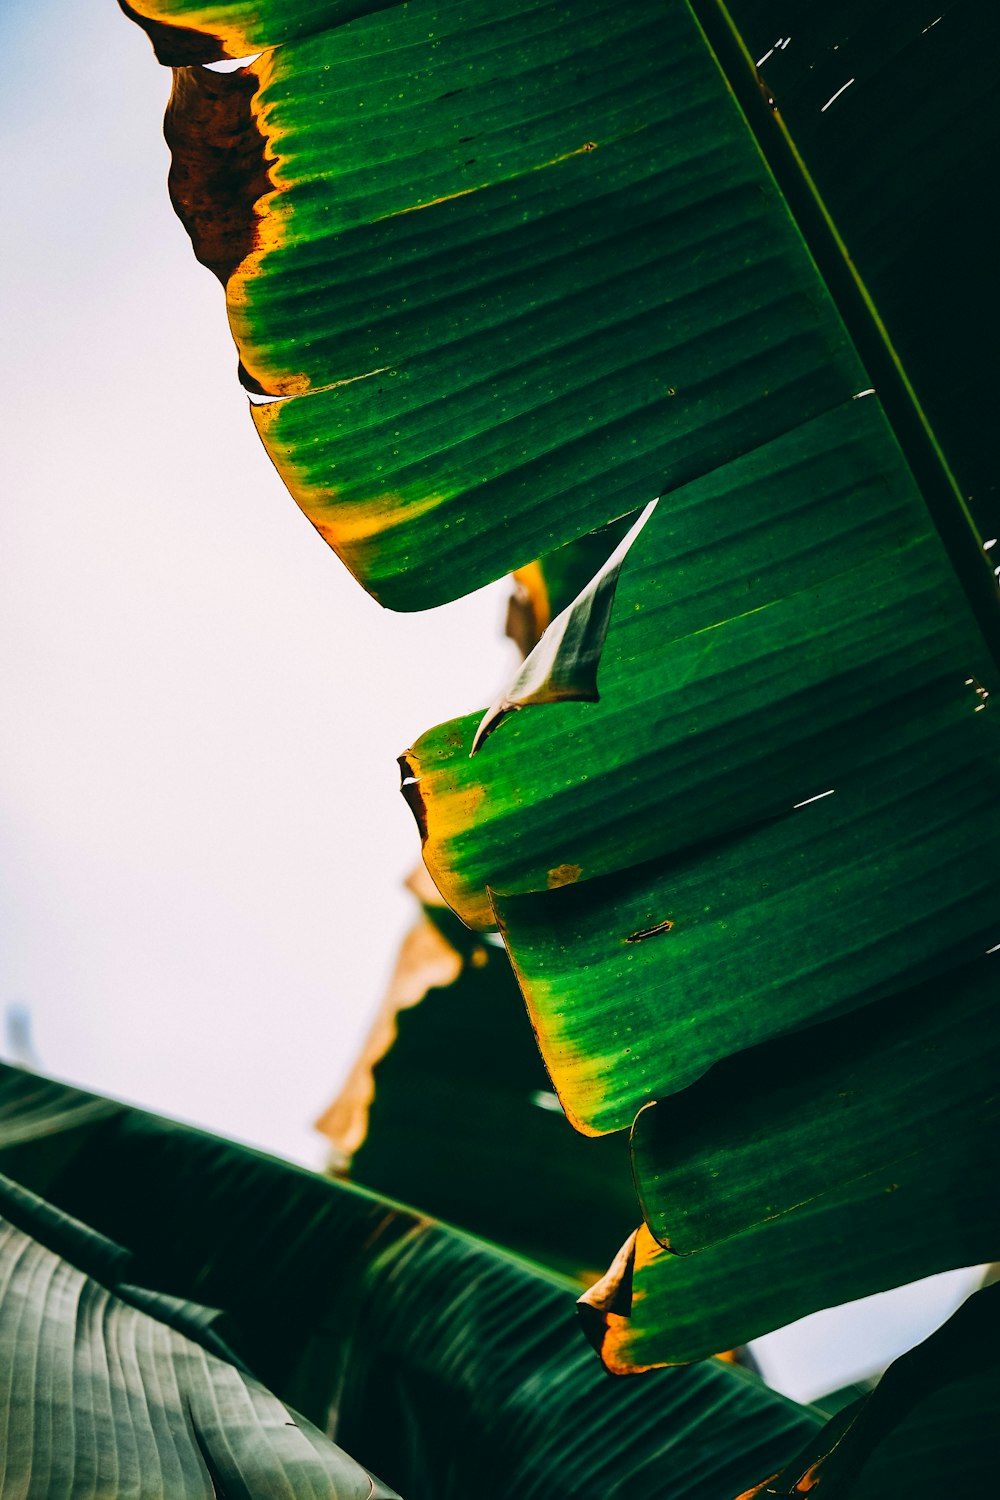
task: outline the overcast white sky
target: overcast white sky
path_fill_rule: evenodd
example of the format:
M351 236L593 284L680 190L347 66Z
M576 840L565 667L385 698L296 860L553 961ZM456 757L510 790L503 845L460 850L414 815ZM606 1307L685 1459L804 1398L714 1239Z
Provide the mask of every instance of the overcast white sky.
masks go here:
M507 585L419 618L390 615L370 601L297 510L265 457L246 411L219 283L197 263L167 200L161 121L170 76L111 0L82 6L62 0L5 0L0 19L4 79L3 444L0 802L2 830L0 1002L28 1007L43 1068L311 1162L320 1156L309 1122L332 1094L365 1028L413 905L399 884L418 856L416 829L399 793L395 756L431 723L488 704L512 656L499 631Z
M0 674L4 727L0 742L0 1009L18 1003L30 1011L39 1063L47 1071L315 1164L323 1154L309 1124L333 1093L367 1025L413 907L400 882L418 857L416 830L397 790L396 754L432 723L489 703L512 658L500 635L506 584L422 617L388 615L366 597L296 509L256 440L237 379L220 286L195 260L167 201L161 122L169 76L112 0L3 0L0 16L2 138L5 148L3 279ZM886 1360L943 1319L970 1278L960 1274L798 1323L762 1346L769 1376L807 1399Z

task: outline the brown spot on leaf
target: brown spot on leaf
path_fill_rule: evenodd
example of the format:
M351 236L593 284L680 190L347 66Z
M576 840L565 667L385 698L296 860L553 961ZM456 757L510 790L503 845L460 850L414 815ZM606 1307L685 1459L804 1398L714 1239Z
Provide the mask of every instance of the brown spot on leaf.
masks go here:
M173 205L192 241L196 257L226 284L234 271L257 248L259 216L254 207L260 198L274 190L266 141L251 103L261 83L251 68L225 73L187 67L175 68L173 86L164 121L164 134L173 156L167 183Z
M626 938L626 943L636 943L657 935L664 934L672 930L674 924L672 920L666 919L658 923L635 931Z
M547 876L547 885L549 889L556 889L569 884L575 883L580 877L582 867L576 864L566 863L550 869Z

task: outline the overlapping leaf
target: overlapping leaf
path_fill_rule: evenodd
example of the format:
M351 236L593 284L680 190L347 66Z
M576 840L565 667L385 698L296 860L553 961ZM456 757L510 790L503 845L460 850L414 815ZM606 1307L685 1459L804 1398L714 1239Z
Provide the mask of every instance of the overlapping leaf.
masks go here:
M934 980L855 1015L789 1035L727 1059L685 1093L646 1107L633 1126L633 1158L637 1185L646 1221L660 1242L681 1253L697 1250L754 1224L766 1222L847 1182L895 1163L906 1172L906 1159L948 1144L952 1149L934 1171L926 1162L921 1170L929 1188L942 1176L947 1186L963 1163L973 1162L977 1176L993 1176L1000 1165L1000 1038L996 1024L997 973L992 954L948 975L948 999L942 1004L941 981ZM724 1124L727 1102L739 1098L747 1118L735 1141Z
M292 1494L316 1500L372 1500L393 1495L307 1421L297 1416L245 1371L214 1334L205 1309L128 1285L130 1254L4 1177L0 1179L0 1492L30 1500L85 1500L111 1495L153 1500L192 1500L220 1496L249 1500Z
M646 1103L691 1084L722 1058L838 1015L860 1059L870 1007L930 986L949 994L1000 941L1000 746L992 714L997 593L948 461L982 484L983 462L961 468L965 417L912 291L930 273L922 156L928 59L947 58L982 114L986 13L959 0L935 18L898 0L863 14L853 0L803 25L804 61L783 35L768 42L776 79L793 56L787 123L770 115L729 12L714 3L511 0L502 6L420 0L361 16L342 7L158 6L155 18L223 41L275 47L229 80L182 69L169 118L174 197L200 254L223 278L247 386L274 399L254 408L258 429L297 501L369 589L398 608L439 602L661 496L623 566L597 679L600 702L527 706L468 759L478 714L429 733L404 760L404 779L437 884L466 919L484 925L498 915L566 1112L586 1131L618 1130ZM866 1076L858 1086L871 1141L820 1151L829 1078L804 1044L800 1095L778 1089L769 1119L783 1141L779 1173L734 1195L726 1234L908 1154L913 1099ZM976 148L961 111L949 106L929 179L944 185L951 160L968 230ZM658 1233L684 1232L683 1160L649 1156L644 1179L669 1182ZM937 1040L942 1115L951 1109L970 1038L947 1026ZM843 242L858 257L918 375L916 399ZM670 1105L671 1145L701 1123L699 1087ZM868 167L887 186L884 204L843 163L875 127ZM899 1057L916 1055L922 1024L899 999ZM737 22L752 32L788 11L739 0ZM725 1114L735 1152L760 1150L752 1119ZM887 258L874 248L883 209L908 227ZM996 1021L973 1005L982 1057L994 1049ZM850 59L858 70L820 102L813 89ZM789 1240L810 1210L751 1232ZM737 1174L729 1163L704 1207L713 1213ZM837 138L835 101L848 90L851 126ZM527 672L558 677L549 642ZM918 403L925 393L948 449L947 460ZM960 1144L981 1094L966 1092Z
M949 1269L980 1264L991 1253L1000 1232L1000 1213L994 1188L996 1160L973 1139L961 1156L947 1145L917 1153L770 1222L762 1223L696 1253L681 1256L662 1248L644 1224L627 1242L606 1273L580 1300L583 1327L607 1368L617 1375L706 1357L729 1341L746 1342L824 1306L835 1306ZM816 1366L821 1369L823 1350L816 1347Z
M635 1199L624 1135L598 1143L585 1141L571 1128L559 1108L526 1020L521 996L504 951L474 939L452 914L432 911L430 920L440 924L458 972L394 1014L395 1039L386 1035L370 1079L365 1121L355 1130L354 1087L350 1079L340 1109L335 1101L320 1128L348 1147L350 1180L376 1191L417 1205L438 1217L586 1282L605 1267L635 1218Z
M36 1108L37 1158L24 1129L20 1130L19 1172L29 1185L35 1164L46 1173L49 1199L66 1212L85 1211L98 1232L129 1248L146 1287L223 1309L231 1347L281 1396L396 1485L411 1500L457 1500L461 1497L597 1500L641 1491L652 1500L723 1500L787 1460L817 1427L812 1415L767 1391L744 1372L716 1364L664 1372L650 1382L609 1384L576 1330L571 1285L391 1203L192 1130L123 1108L77 1150L69 1128L49 1136ZM23 1092L23 1074L0 1070L0 1100ZM88 1097L66 1088L52 1104L60 1117ZM67 1169L59 1173L49 1148L55 1138L63 1144Z
M831 1500L879 1500L887 1494L903 1493L928 1500L944 1494L986 1493L995 1480L995 1431L1000 1392L1000 1366L995 1353L1000 1323L1000 1291L992 1285L968 1300L945 1325L892 1366L872 1394L844 1409L783 1471L753 1488L742 1499L815 1493Z
M866 378L687 5L587 0L573 6L529 0L498 7L428 0L340 25L332 6L326 30L268 53L229 79L182 69L166 127L174 151L173 196L199 251L222 275L244 371L254 389L295 398L255 407L255 422L292 494L365 585L392 607L422 607L469 590L850 398ZM226 183L235 154L244 167Z

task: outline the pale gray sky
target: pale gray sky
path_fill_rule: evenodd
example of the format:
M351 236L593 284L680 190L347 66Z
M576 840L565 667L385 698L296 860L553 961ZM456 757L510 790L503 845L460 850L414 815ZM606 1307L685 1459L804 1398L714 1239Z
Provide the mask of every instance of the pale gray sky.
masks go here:
M169 76L112 1L6 0L0 12L5 173L3 212L3 470L0 672L4 727L0 742L0 1004L27 1007L44 1070L314 1164L323 1154L309 1123L330 1097L364 1032L413 908L400 883L417 856L417 835L397 789L396 754L431 724L490 702L512 659L500 632L506 585L421 617L387 615L366 597L295 508L256 440L237 381L220 286L195 261L167 201L161 122ZM959 1273L798 1323L760 1345L767 1375L805 1399L866 1372L935 1327L971 1280Z

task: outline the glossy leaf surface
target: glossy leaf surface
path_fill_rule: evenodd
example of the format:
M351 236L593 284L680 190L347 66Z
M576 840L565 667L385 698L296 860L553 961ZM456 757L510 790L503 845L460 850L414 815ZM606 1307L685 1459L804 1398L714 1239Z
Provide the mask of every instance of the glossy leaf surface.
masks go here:
M584 0L573 7L533 0L498 8L444 1L392 9L331 29L268 53L230 78L181 72L166 127L175 155L173 196L200 253L225 279L231 323L251 388L292 398L255 407L257 428L295 498L368 589L394 608L421 608L469 590L842 402L868 382L688 6ZM219 153L236 149L266 166L232 183L219 181Z
M788 98L787 119L767 106L742 37L788 11L739 0L735 23L721 3L509 3L498 8L429 0L350 19L342 7L253 12L260 44L282 43L224 83L191 67L179 73L167 128L174 152L172 192L201 257L222 276L248 387L273 399L254 408L259 431L298 502L368 589L401 609L439 602L661 496L623 567L599 665L601 702L528 705L469 757L477 714L430 732L402 763L437 885L470 923L500 921L566 1114L587 1132L619 1130L646 1103L694 1083L723 1058L837 1016L849 1020L930 984L945 994L999 938L1000 749L989 692L997 690L997 591L964 496L987 481L981 454L953 480L971 424L939 363L940 289L926 325L915 289L938 271L925 252L948 239L922 202L935 182L974 235L989 20L980 6L946 5L937 19L902 0L863 10L852 0L805 19L795 50L783 33L762 61ZM734 1194L726 1234L907 1151L914 1092L860 1088L870 1139L823 1150L825 1059L803 1057L800 1095L779 1091L770 1119L790 1150L770 1183L752 1173ZM972 113L925 106L935 57L968 84ZM174 6L173 18L220 37L241 8ZM952 1109L962 1044L944 1045L939 1112ZM644 1175L670 1182L663 1235L684 1164L649 1156ZM725 1112L734 1152L760 1152L752 1119ZM880 213L909 228L880 259ZM813 91L849 59L856 71L821 103ZM704 1214L719 1212L736 1172L722 1167ZM916 398L878 311L884 295L892 336L914 367ZM981 256L963 299L986 300ZM810 1217L795 1212L759 1232L783 1235Z
M603 1500L640 1490L652 1500L725 1500L761 1473L775 1470L817 1427L812 1415L767 1391L745 1372L717 1364L664 1372L648 1382L610 1384L577 1331L570 1284L388 1202L201 1133L123 1108L77 1151L69 1128L47 1135L36 1102L37 1156L22 1130L17 1160L21 1180L29 1183L35 1165L46 1178L49 1200L71 1213L85 1206L94 1228L131 1250L146 1286L223 1309L228 1340L259 1377L413 1500L507 1500L513 1495L549 1500ZM23 1096L24 1074L0 1070L0 1099ZM52 1107L58 1119L86 1096L64 1088ZM57 1139L66 1151L66 1171L60 1172L50 1148Z
M601 666L601 702L525 710L502 728L470 763L476 715L428 732L405 757L426 835L425 857L437 885L467 921L490 922L485 887L501 894L546 889L553 868L575 867L584 881L739 830L827 790L860 766L905 766L908 758L995 755L987 727L971 723L991 668L924 507L874 400L858 400L663 498L624 564Z
M221 1496L245 1500L293 1494L315 1500L371 1500L392 1495L308 1422L299 1417L237 1365L211 1329L211 1316L202 1308L129 1285L127 1280L131 1258L125 1250L0 1176L0 1342L3 1376L0 1386L0 1491L29 1500L82 1500L113 1495L152 1500L191 1500Z

